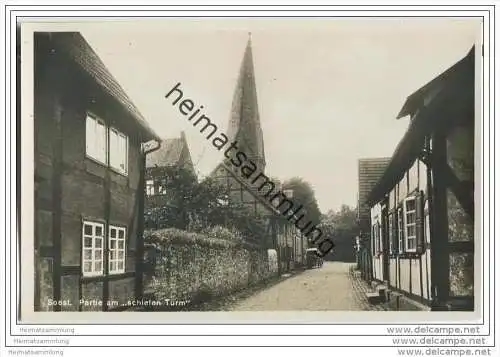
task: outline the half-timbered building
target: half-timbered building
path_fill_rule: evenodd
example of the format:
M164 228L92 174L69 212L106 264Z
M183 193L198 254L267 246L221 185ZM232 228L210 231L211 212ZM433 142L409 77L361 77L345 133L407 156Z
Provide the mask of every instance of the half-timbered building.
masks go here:
M141 295L142 228L146 142L160 140L91 47L79 32L34 33L34 101L35 257L35 311L86 310L112 310L122 308L130 301Z
M384 285L390 302L400 309L459 310L474 310L474 142L475 102L474 95L475 51L473 47L463 59L408 97L397 118L410 117L409 127L397 147L383 175L368 196L367 202L370 206L372 267L374 280Z

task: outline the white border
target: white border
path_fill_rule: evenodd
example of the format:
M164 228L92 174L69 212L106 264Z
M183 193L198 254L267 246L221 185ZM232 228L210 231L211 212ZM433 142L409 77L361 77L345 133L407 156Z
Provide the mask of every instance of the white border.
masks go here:
M295 325L239 325L211 325L207 326L195 325L157 325L153 326L137 325L133 327L125 325L117 326L88 325L82 326L64 326L65 328L74 327L78 334L120 333L130 335L126 337L71 337L70 345L108 345L112 344L124 346L138 344L147 346L164 345L234 345L286 345L291 346L304 345L317 346L326 345L330 346L334 345L369 346L392 345L392 337L386 336L356 337L368 334L387 334L387 326L375 326L355 324L351 325L317 325L313 326ZM11 120L6 122L6 131L11 134L5 137L5 148L16 147L15 108L15 88L15 66L12 64L11 83L6 82L6 98L11 110ZM178 336L174 338L137 336L150 333L155 334L222 334L245 334L254 335L287 334L307 335L312 334L336 334L340 335L353 334L358 336L328 337L317 337L277 336L259 337L258 342L254 338L246 336L229 338L222 336L199 337L195 338ZM17 245L14 234L16 205L14 200L6 210L10 219L10 239L5 240L5 250L2 242L2 253L9 251L15 254ZM486 91L493 92L493 83L489 83L489 66L491 49L487 46L490 34L486 30L484 41L484 68ZM16 187L16 153L13 149L6 163L10 168L10 177L5 175L7 185L13 193ZM110 321L115 318L123 319L127 313L84 313L86 321ZM481 334L488 333L489 327L494 328L490 323L490 307L487 303L483 308L486 325L481 328ZM485 177L485 184L483 188L484 206L491 207L489 185L489 177ZM483 229L483 244L488 246L490 238L490 223L486 215ZM12 279L11 292L5 303L15 306L17 293L14 279ZM366 10L353 12L343 12L342 15L368 16L373 15L369 10L375 8L366 6ZM433 16L436 10L443 8L433 6L431 11L426 10L412 11L411 15ZM485 93L485 108L484 117L491 121L490 112L493 101L489 102L487 93ZM78 16L94 16L108 14L103 11L79 11ZM10 314L9 322L14 333L22 333L20 327L16 328L15 314ZM144 16L151 15L158 16L160 7L152 11L136 11L134 15ZM450 313L431 313L441 322L449 321ZM208 15L202 11L196 12L177 12L175 16L185 16ZM450 13L454 16L469 16L477 12L466 10L458 6L463 11ZM230 16L242 13L234 12L210 12L209 16ZM493 250L484 256L484 266L490 266L490 261L494 261ZM486 124L484 128L485 137L483 139L486 146L490 144L490 132ZM32 137L32 128L23 126L23 139ZM492 166L491 156L486 151L483 155L485 166ZM32 160L23 160L23 169L32 172ZM38 16L41 6L34 6L32 11L25 13L29 16ZM266 16L291 15L281 11L269 11ZM328 15L323 11L308 12L306 16L323 16ZM28 177L23 177L22 184L24 188L33 186ZM7 40L7 49L10 42L15 44L15 27L11 32L11 38ZM492 292L485 286L485 295L490 298L490 303L494 303ZM484 271L485 282L491 281L491 276L496 276L488 271ZM390 321L392 313L384 312L381 321ZM245 16L262 16L262 12L248 11ZM7 59L7 65L15 63L15 53L11 53L11 57ZM397 14L409 15L410 11L390 12L391 17ZM74 15L73 11L58 12L57 16ZM119 14L116 8L126 9L125 5L113 7L112 14ZM48 313L47 317L54 322L59 319L52 313ZM354 323L353 312L349 312L346 318ZM67 318L75 319L79 313L68 313ZM275 314L266 312L264 316L278 318ZM493 19L485 18L485 29ZM15 262L8 260L11 269L15 269ZM13 345L13 337L8 337L7 344ZM1 269L2 280L6 278L4 269ZM28 234L24 225L23 226L23 236ZM374 315L369 319L374 322L377 320ZM208 320L217 319L213 314ZM22 80L24 85L27 79L25 76ZM401 317L401 313L396 313L395 317ZM420 313L410 314L414 318ZM7 316L7 309L1 312ZM384 16L379 11L376 16ZM50 12L45 12L44 16L50 15ZM463 315L457 312L453 316ZM65 9L64 5L57 8ZM6 15L12 16L15 12ZM490 37L495 38L492 32ZM185 315L182 320L186 321Z

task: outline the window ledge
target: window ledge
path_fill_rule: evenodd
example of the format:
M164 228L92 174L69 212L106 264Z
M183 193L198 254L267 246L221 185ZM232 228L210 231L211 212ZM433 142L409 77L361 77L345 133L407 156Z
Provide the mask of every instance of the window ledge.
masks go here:
M406 252L395 255L401 259L411 259L418 258L423 255L423 253L417 252Z
M85 156L86 160L87 159L94 163L99 165L103 167L107 167L108 165L106 163L87 154Z
M125 274L125 270L121 270L123 271L112 271L112 272L110 271L108 275L110 276L121 275Z
M100 282L106 280L112 280L110 281L118 280L126 278L130 278L135 276L135 272L133 271L124 271L126 272L118 273L112 273L114 274L108 273L106 276L105 274L93 276L81 276L81 281L85 283L96 282Z
M117 169L111 166L109 166L109 168L111 171L124 177L128 177L128 171L122 171L119 169Z
M82 279L89 280L98 279L103 277L105 275L102 273L98 273L94 274L82 274Z

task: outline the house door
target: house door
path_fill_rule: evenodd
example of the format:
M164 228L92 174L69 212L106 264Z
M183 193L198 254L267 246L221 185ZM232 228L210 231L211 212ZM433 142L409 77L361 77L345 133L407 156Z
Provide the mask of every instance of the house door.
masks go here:
M389 234L388 215L387 206L382 211L382 239L383 273L383 281L390 281L389 276L389 266L390 262L389 257L390 252L389 251Z

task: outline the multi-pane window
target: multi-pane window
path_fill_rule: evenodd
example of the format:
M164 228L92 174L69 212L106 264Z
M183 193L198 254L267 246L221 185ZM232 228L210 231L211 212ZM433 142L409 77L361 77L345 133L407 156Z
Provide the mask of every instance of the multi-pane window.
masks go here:
M128 137L113 128L109 128L109 166L121 173L126 174L127 172L128 144Z
M155 194L154 181L152 180L147 180L146 183L146 195L151 196Z
M406 251L416 251L417 240L416 231L416 201L415 197L410 197L405 200L404 204L405 230L405 247Z
M104 231L104 226L102 223L90 222L83 222L83 230L82 234L83 238L82 251L82 270L83 276L95 276L103 274L103 253Z
M107 143L106 126L103 120L89 115L87 115L86 122L86 154L90 157L106 165L107 155Z
M110 274L123 273L125 270L125 242L126 230L124 227L110 226L109 229L109 258L108 265Z
M107 127L104 121L90 114L88 114L86 118L86 152L87 156L105 165L109 166L118 172L123 174L127 174L128 168L128 137L114 128Z
M404 252L404 220L402 207L397 210L397 221L398 241L398 251L400 252Z

